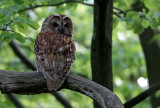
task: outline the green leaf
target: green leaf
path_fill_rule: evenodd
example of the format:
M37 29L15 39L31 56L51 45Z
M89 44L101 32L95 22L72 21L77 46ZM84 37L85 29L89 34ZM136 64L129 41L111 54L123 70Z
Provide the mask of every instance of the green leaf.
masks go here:
M11 6L10 5L9 9L14 12L18 12L18 11L20 7L20 6L16 4Z
M141 24L142 24L143 27L146 28L149 26L149 21L145 19L143 19Z
M11 40L16 38L18 36L16 34L18 33L14 33L7 31L3 31L1 34L2 39L5 39L5 41L10 42Z
M14 34L16 35L16 38L15 39L21 43L25 43L26 41L26 40L23 35L22 35L19 33Z
M119 21L118 22L118 18L114 17L113 18L113 28L117 28L115 27L117 26Z
M128 29L133 29L134 25L134 22L130 22L132 23L128 23L127 26Z
M17 23L21 23L26 24L27 22L27 18L20 16L17 17L12 20L15 21Z
M27 34L28 30L28 26L25 24L21 23L17 23L17 29L18 31L23 33L26 34Z
M4 15L8 12L6 10L2 9L0 9L0 19L4 17L6 16Z
M150 25L152 29L156 29L158 27L159 23L154 20L152 20L151 22L150 20Z
M5 96L1 93L1 90L0 92L0 98L1 102L5 102L6 100Z
M39 0L42 2L46 2L46 0Z
M36 21L32 21L28 19L27 21L27 25L28 25L35 30L36 30L40 27L38 23Z
M137 13L139 12L133 11L131 11L127 13L126 17L131 18L134 16L140 15Z
M12 0L16 3L19 4L23 4L24 2L24 0Z
M142 33L144 30L143 26L139 25L136 25L136 27L134 27L134 32L138 34Z
M3 40L3 38L8 42L9 42L13 39L15 39L20 42L23 43L26 41L26 40L23 35L19 34L21 33L17 33L6 31L4 31L4 33L3 31L1 35Z
M28 40L31 42L35 42L35 39L30 37L28 37Z
M150 43L152 43L156 41L160 41L160 34L156 34L149 42Z

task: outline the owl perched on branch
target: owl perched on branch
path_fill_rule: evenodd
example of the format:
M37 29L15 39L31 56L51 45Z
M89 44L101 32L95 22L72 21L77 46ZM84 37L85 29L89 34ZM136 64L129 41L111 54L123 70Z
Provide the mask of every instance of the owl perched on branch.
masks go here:
M56 90L61 87L70 71L71 66L75 59L75 53L76 49L73 40L72 42L72 37L74 33L74 27L71 18L65 15L58 14L54 14L46 18L43 23L41 30L36 39L34 47L34 50L36 58L38 71L43 73L44 76L47 80L47 87L49 91Z

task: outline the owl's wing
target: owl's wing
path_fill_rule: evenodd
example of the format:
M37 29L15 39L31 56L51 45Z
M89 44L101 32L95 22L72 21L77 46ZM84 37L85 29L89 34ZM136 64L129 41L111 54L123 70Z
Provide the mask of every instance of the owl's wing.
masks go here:
M59 34L51 34L47 32L48 33L40 33L37 38L35 43L35 47L34 51L36 56L38 71L43 73L44 76L47 80L47 84L48 90L56 90L63 84L66 77L69 74L71 66L75 58L75 47L71 37L64 36Z

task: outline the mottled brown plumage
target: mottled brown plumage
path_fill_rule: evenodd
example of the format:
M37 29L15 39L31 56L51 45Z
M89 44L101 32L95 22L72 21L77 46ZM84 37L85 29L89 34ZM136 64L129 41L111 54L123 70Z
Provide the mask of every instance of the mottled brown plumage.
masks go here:
M72 42L73 29L73 25L71 20L68 16L62 15L56 15L49 16L44 22L40 33L38 35L35 42L34 51L36 56L37 64L38 71L43 73L44 76L47 80L47 84L48 90L52 91L52 90L56 91L63 83L70 71L71 66L75 59L75 53L76 49L73 40ZM64 30L62 30L65 24L65 17L68 22L68 24L66 27L66 31ZM53 23L57 23L55 22L59 21L58 26L54 24ZM50 24L51 23L53 24L53 28ZM61 31L56 31L59 30ZM55 19L56 17L56 21Z

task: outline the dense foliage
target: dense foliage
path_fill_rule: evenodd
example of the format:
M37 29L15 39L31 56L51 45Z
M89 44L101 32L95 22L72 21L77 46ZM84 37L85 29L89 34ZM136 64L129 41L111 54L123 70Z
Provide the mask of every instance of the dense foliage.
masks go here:
M53 6L45 6L28 10L29 9L23 10L23 9L40 5L46 5L57 4L64 1L54 0L0 0L0 69L8 70L23 71L30 71L14 53L8 44L12 39L16 39L22 49L29 58L33 61L35 61L33 50L34 41L41 28L40 27L44 19L48 16L56 13L61 14L65 14L71 17L74 23L75 28L74 41L78 43L78 47L76 56L76 60L72 67L72 72L75 74L79 74L83 75L91 80L90 55L90 49L91 39L93 32L93 7L77 3L70 3ZM147 80L146 67L143 53L139 42L138 35L143 32L145 28L149 26L153 29L160 30L160 8L158 0L141 0L142 4L147 8L141 6L137 7L133 5L137 0L114 0L114 7L120 8L127 13L119 13L116 9L113 10L121 15L121 18L114 14L113 19L113 53L112 57L113 63L114 89L115 94L120 98L122 102L125 102L143 91L148 87ZM52 95L48 94L41 94L39 95L31 95L27 96L17 95L23 104L28 108L52 108L50 107L59 108L64 108ZM92 101L90 98L75 92L68 90L62 90L63 93L72 104L76 108L92 108ZM16 108L4 95L0 94L0 107L5 108ZM149 98L135 106L135 108L150 108ZM151 42L160 40L160 35L157 34L151 41ZM85 3L93 4L93 0L85 0ZM142 8L142 11L135 11L134 8ZM138 80L143 81L146 85L138 83ZM122 16L126 14L126 18Z

